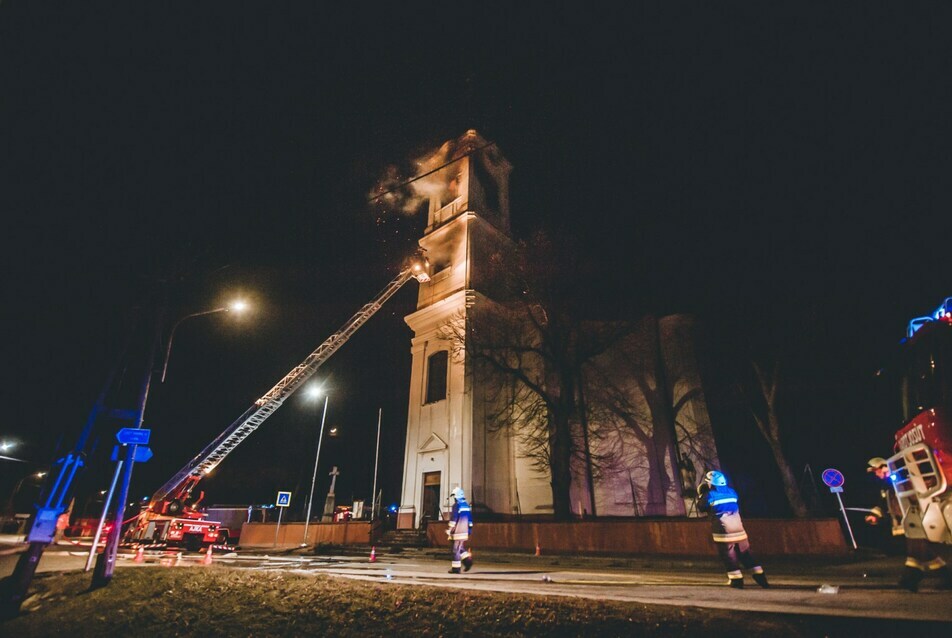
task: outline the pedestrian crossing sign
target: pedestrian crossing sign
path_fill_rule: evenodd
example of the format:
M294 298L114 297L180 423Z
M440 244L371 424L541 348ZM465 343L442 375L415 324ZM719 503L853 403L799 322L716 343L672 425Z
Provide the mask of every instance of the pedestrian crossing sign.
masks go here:
M290 503L291 496L292 492L279 491L277 495L276 506L281 507L288 507Z

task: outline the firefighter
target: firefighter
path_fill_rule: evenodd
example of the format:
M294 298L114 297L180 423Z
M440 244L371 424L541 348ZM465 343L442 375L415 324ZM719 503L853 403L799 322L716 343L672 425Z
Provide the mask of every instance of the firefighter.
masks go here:
M880 502L870 510L869 514L865 515L865 522L873 527L889 522L889 536L900 541L904 541L905 533L902 523L901 510L895 492L887 483L880 486ZM873 473L875 477L882 482L888 480L889 472L886 460L880 457L873 457L868 462L867 472Z
M906 537L906 559L899 586L912 592L917 592L919 584L927 573L940 577L940 588L947 589L952 588L952 572L936 550L937 545L924 538L913 539ZM897 495L890 483L890 471L886 460L880 456L869 459L867 471L874 473L877 478L887 483L881 491L883 503L873 508L870 514L866 518L867 523L875 525L888 516L894 536L904 536L905 532L902 522L902 513Z
M708 513L712 526L712 534L719 553L727 568L728 584L734 588L743 588L743 573L740 566L750 569L755 582L764 588L769 587L763 568L751 555L749 541L739 512L738 497L736 492L728 486L726 476L718 470L707 472L702 483L697 488L699 510Z
M462 568L467 572L471 569L473 562L470 552L466 549L465 545L473 525L471 507L466 501L464 492L461 487L455 487L451 494L454 501L451 517L446 533L453 543L453 556L450 573L459 574Z

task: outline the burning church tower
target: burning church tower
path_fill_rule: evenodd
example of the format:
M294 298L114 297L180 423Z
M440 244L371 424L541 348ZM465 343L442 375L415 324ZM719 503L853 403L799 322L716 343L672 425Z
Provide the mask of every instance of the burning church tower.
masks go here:
M418 527L423 522L442 518L448 507L448 496L454 487L463 487L475 509L502 515L553 514L551 476L524 448L525 440L493 425L491 414L499 408L497 382L482 375L467 350L467 330L447 331L447 325L468 325L473 315L503 299L492 262L497 255L516 251L510 232L508 183L511 166L496 147L472 130L443 146L420 166L426 178L413 185L429 202L426 228L419 242L431 264L432 278L419 286L417 309L405 319L412 331L412 365L403 480L397 526L402 529ZM617 380L608 391L590 393L604 402L614 401L631 412L627 421L596 424L618 433L616 441L602 439L600 444L627 451L609 467L602 468L595 485L587 484L591 473L573 471L571 495L573 510L604 515L684 515L692 510L687 494L692 473L717 466L717 456L686 322L679 321L645 319L610 352L593 362L592 379L600 375ZM612 419L610 410L601 410L603 420ZM662 415L658 405L673 407Z

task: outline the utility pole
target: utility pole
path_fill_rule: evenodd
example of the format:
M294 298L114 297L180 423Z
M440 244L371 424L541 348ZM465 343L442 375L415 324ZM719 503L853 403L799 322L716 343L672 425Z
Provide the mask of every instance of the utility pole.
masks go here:
M378 422L376 446L374 472L371 514L371 522L373 522L375 518L377 503L377 490L376 492L379 452L380 434L382 415L382 408L378 408Z

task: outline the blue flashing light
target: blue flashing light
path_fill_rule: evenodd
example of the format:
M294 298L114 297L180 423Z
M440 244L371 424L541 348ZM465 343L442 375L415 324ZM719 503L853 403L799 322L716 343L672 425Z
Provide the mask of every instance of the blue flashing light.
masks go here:
M934 313L933 316L935 320L943 320L952 317L952 297L947 297L944 301Z
M393 513L395 513L398 511L398 507L396 504L392 504L389 508L389 511Z
M921 327L928 323L935 321L941 321L952 322L952 297L947 297L931 315L914 318L909 322L907 330L907 338L911 338Z
M889 477L892 482L896 482L898 479L898 475L894 474L890 474L890 477Z

